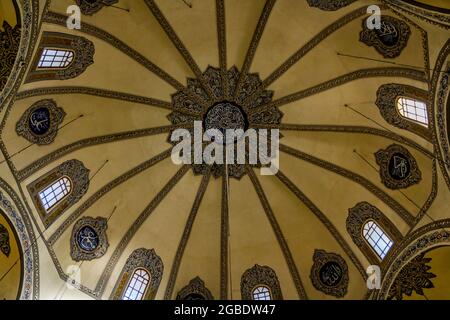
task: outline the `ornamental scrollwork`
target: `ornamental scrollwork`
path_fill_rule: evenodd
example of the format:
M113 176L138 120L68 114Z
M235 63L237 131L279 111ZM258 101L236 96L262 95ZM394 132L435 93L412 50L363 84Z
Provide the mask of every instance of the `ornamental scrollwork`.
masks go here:
M81 12L85 15L92 15L96 13L102 9L103 7L112 5L117 3L119 1L117 0L76 0L77 5L80 7Z
M173 112L167 116L173 125L185 125L193 138L194 134L192 127L194 121L202 122L203 130L216 129L224 135L224 141L214 141L214 143L234 144L235 149L239 139L228 139L224 134L227 129L241 129L245 132L252 127L258 132L265 127L269 129L274 125L280 124L283 114L279 111L277 106L269 106L273 96L273 92L269 90L259 90L262 82L258 74L241 74L235 66L227 70L223 76L220 69L209 66L202 75L203 82L207 88L203 87L202 81L198 79L188 79L186 88L175 93L172 97ZM208 167L212 166L211 171L214 177L222 176L225 168L224 164L216 164L196 163L192 162L192 169L195 174L204 174L208 171ZM228 164L228 176L239 179L246 174L245 165L236 162ZM257 163L249 163L249 142L245 139L246 163L255 167L262 166L258 158ZM271 145L272 138L267 135L267 146ZM170 139L171 131L168 141L175 145ZM222 163L227 162L223 159Z
M409 151L405 148L396 144L391 144L388 148L380 150L375 153L375 158L377 163L380 167L380 176L382 181L385 186L391 189L395 189L406 188L421 181L421 172L419 169L416 161Z
M34 144L41 145L47 145L53 142L58 132L58 127L62 122L66 114L62 108L58 107L55 101L51 99L45 99L37 102L27 109L16 124L16 133Z
M2 91L6 84L9 76L12 70L13 69L20 43L21 29L20 25L16 25L14 28L9 25L8 22L4 21L3 26L4 31L0 33L0 92Z
M242 300L253 300L253 290L258 286L262 285L267 287L270 291L272 300L282 300L283 298L278 278L274 270L267 266L261 266L256 264L255 266L245 271L241 278L241 292Z
M107 227L107 219L102 217L93 218L89 217L84 217L77 221L73 228L71 238L71 249L70 253L73 260L76 261L88 261L102 257L106 252L109 245L106 233Z
M434 288L434 284L430 279L434 278L437 276L430 272L431 267L427 264L431 262L432 258L425 258L425 253L421 253L410 261L399 273L390 288L387 299L390 300L402 300L404 295L411 296L413 292L423 296L424 294L423 289L427 289Z
M394 58L398 57L407 45L411 32L410 28L406 22L390 16L383 15L381 19L381 28L376 28L372 30L367 27L366 19L363 20L362 26L363 29L360 34L360 41L369 46L373 46L384 58Z
M340 255L333 253L329 253L323 250L316 249L313 256L314 263L311 270L310 278L313 284L316 289L325 293L326 294L341 298L346 295L349 281L348 268L346 262Z
M318 8L325 11L335 11L347 6L351 4L357 0L307 0L309 6Z
M8 258L11 250L9 239L9 234L7 229L1 223L0 225L0 251Z
M181 289L177 295L176 300L214 300L214 299L209 289L207 289L203 281L198 276L190 281L188 285Z

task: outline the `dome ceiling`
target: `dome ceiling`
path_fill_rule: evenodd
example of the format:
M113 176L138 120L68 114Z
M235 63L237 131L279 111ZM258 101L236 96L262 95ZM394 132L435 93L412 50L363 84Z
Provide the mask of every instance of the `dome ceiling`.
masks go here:
M429 53L424 29L408 18L382 5L383 13L398 23L399 39L386 50L376 36L371 42L362 36L368 1L342 1L342 7L327 10L325 1L260 0L192 1L192 8L182 1L123 0L88 15L82 14L81 30L67 30L65 9L75 1L52 1L42 20L34 55L46 35L63 33L86 39L94 48L86 56L92 55L93 62L86 63L75 77L42 81L24 80L2 129L2 138L12 171L23 192L22 196L32 208L34 219L61 278L66 279L70 265L79 265L81 272L81 291L94 298L113 298L130 255L138 248L153 249L162 263L160 283L155 293L155 299L174 299L190 282L203 283L215 299L240 299L245 286L240 279L254 265L272 268L279 282L280 294L284 299L361 299L367 297L366 269L373 261L355 242L348 227L349 208L356 210L366 203L395 226L399 240L418 224L436 197L438 184L449 189L438 171L431 131L423 130L422 135L390 123L376 104L378 88L391 83L414 88L414 93L427 92L432 74L429 65L438 57ZM279 172L275 175L260 175L259 165L208 166L204 164L178 165L172 162L169 137L176 128L192 129L194 120L201 121L208 128L280 129ZM78 160L84 180L80 197L51 222L42 220L33 200L32 187L72 159ZM23 115L44 100L59 117L57 134L43 143L31 141L15 130ZM100 254L77 260L73 249L74 233L82 219L88 219L90 227L82 231L102 230L102 235L94 240L103 242ZM400 187L386 179L390 156L395 153L409 161L413 178ZM330 261L340 268L339 285L334 290L321 285L317 268Z

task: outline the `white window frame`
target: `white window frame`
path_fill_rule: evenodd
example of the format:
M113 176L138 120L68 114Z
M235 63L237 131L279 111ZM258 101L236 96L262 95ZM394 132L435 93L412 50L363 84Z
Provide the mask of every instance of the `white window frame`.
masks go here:
M151 275L149 271L144 268L136 268L133 272L129 280L122 296L122 300L143 300L145 297L149 288L151 279ZM134 299L130 299L132 298L133 291L138 293L137 294ZM143 271L147 278L141 275L136 274ZM137 284L141 284L139 288L135 288ZM142 292L142 285L146 285ZM144 281L140 280L143 279Z
M364 223L362 230L362 236L366 242L381 260L383 260L389 251L392 247L394 243L388 234L382 229L380 225L373 220L369 220Z
M256 286L255 287L252 291L252 300L257 301L266 301L273 300L272 293L269 287L265 285L261 284L260 284ZM263 294L266 293L268 294L269 299L259 299L255 298L255 295L258 295ZM259 289L265 290L267 291L261 292L263 291L256 293L257 290L261 290Z
M429 125L427 105L424 101L417 99L405 96L398 96L396 102L396 107L398 112L402 118L412 121L426 127Z
M47 213L52 211L56 206L72 192L73 184L71 180L68 176L62 176L48 185L44 188L38 193L40 202L42 206Z
M66 69L73 63L75 55L74 51L69 49L59 48L55 48L45 47L42 51L41 55L38 62L37 69L40 70Z

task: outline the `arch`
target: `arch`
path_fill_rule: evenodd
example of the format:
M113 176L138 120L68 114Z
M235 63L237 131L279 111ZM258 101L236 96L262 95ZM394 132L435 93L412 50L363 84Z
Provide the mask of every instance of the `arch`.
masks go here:
M30 82L46 80L65 80L77 77L87 69L91 65L95 62L93 59L95 51L94 44L89 40L83 37L63 33L51 32L44 32L36 54L27 77L26 83Z
M0 274L2 277L0 284L0 299L12 300L13 299L20 299L24 278L24 258L23 251L16 228L10 219L3 210L0 209Z
M444 246L450 246L450 233L448 229L450 226L450 219L444 219L433 222L418 229L411 233L398 245L394 247L390 256L386 258L386 266L387 266L381 285L381 289L375 293L374 299L387 299L389 295L390 290L401 271L411 262L422 254L432 249Z
M274 270L267 266L261 266L256 264L256 265L249 269L245 271L241 278L241 296L243 300L254 300L254 291L259 287L267 287L270 291L270 296L272 300L281 300L283 299L279 281L276 274Z
M0 178L0 211L4 213L4 216L8 218L15 231L22 250L23 265L27 267L22 268L23 272L23 281L20 290L20 299L23 300L39 299L39 262L38 247L36 242L32 224L18 196L14 191L4 180ZM12 237L10 233L8 237Z
M176 300L214 300L214 299L209 289L206 288L204 282L198 276L190 281L188 285L181 289L177 295Z
M378 208L366 202L361 202L348 210L349 213L346 222L346 227L353 241L361 250L371 264L379 265L384 268L385 262L385 256L391 253L391 247L399 243L402 238L400 231L395 226ZM374 243L370 243L365 237L365 232L370 232L375 231L375 229L370 230L370 227L375 228L377 225L392 242L389 247L385 252L378 252L374 245L378 239L373 239ZM363 229L368 226L370 226L366 231ZM369 222L373 222L372 224L368 225Z
M159 285L161 281L164 269L163 263L160 257L156 253L154 249L149 249L141 248L135 250L128 258L121 272L116 285L111 295L110 299L115 300L122 300L127 292L127 290L137 269L143 269L150 274L149 281L145 292L142 296L142 300L151 300L155 298Z
M65 162L30 184L27 187L32 199L41 219L45 226L49 226L64 212L70 207L81 199L86 192L89 186L89 169L86 168L81 161L73 159Z

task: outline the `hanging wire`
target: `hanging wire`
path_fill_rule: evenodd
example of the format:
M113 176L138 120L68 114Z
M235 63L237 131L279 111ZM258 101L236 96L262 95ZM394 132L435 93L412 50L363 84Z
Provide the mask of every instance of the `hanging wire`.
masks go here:
M390 61L379 59L369 57L353 55L336 52L337 55L349 58L358 59L383 63L394 65L416 69L423 70L432 71L436 71L442 73L449 73L449 70L438 70L435 68L429 68L400 63L392 61Z
M16 152L11 155L0 162L0 165L11 159L15 156L26 150L32 146L37 144L36 142L30 144ZM73 119L67 123L58 128L57 127L56 134L64 128L69 125L83 117L84 117L84 114L82 114L77 117Z

